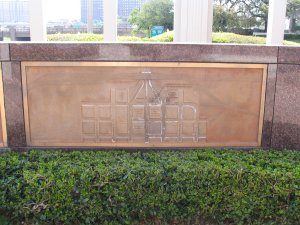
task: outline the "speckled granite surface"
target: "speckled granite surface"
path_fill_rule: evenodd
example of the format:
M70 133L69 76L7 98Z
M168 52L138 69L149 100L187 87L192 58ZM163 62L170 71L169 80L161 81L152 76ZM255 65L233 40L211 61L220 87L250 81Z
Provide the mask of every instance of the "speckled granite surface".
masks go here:
M9 52L9 44L4 44L0 43L0 61L8 61L10 59Z
M269 64L268 67L268 73L266 91L265 107L264 116L264 120L262 138L262 146L268 148L271 144L272 132L273 118L274 106L275 98L276 84L277 68L277 64Z
M4 91L5 108L6 114L6 118L8 141L8 147L17 147L26 146L25 126L24 122L23 109L22 90L21 79L21 73L20 62L2 62L2 68Z
M278 66L277 79L276 92L274 114L274 118L272 134L272 147L277 148L281 148L300 149L300 65L285 65L279 64Z
M279 47L278 63L295 64L300 64L300 48L298 47Z
M111 44L53 44L10 44L11 56L12 61L100 61L133 61L178 62L224 62L247 63L277 63L278 47L256 46L230 45L206 45L184 44L129 44L125 43Z
M8 138L9 147L26 147L24 124L20 63L24 61L124 61L169 62L194 62L217 63L235 63L268 64L268 74L266 94L264 122L262 141L262 146L267 148L271 147L276 148L289 148L300 149L300 47L288 47L240 45L210 45L184 44L130 43L46 43L42 44L36 43L12 43L10 44L0 44L0 59L2 65Z

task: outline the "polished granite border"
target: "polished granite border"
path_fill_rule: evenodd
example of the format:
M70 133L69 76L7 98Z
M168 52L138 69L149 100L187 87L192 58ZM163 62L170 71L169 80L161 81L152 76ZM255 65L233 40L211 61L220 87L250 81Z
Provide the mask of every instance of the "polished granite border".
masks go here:
M186 44L128 43L40 43L13 43L9 44L0 44L0 61L4 61L2 63L5 103L7 118L8 142L10 148L22 148L26 147L24 124L22 91L21 82L20 61L102 61L173 62L244 63L254 63L269 64L266 95L264 123L262 141L262 147L269 148L289 148L300 149L300 69L300 65L287 65L290 64L300 64L300 47L286 47L247 45L208 45Z
M9 61L10 59L9 48L9 44L6 44L0 43L0 61Z
M262 136L262 147L263 147L267 148L271 146L272 130L273 121L273 117L275 98L276 85L277 71L277 64L269 64L268 67L267 83L266 90L265 106L264 117L263 129Z
M20 44L15 43L10 45L11 57L11 61L142 61L147 62L151 61L156 62L197 62L252 63L277 63L278 47L242 45L211 45L189 44L180 44L134 43L83 43L46 43L42 44L34 43L28 44L24 43Z
M21 83L21 67L20 62L2 62L3 83L4 89L4 95L6 118L7 131L8 145L9 147L13 147L26 146L25 126L24 122L23 107L22 88Z
M298 47L279 47L278 62L278 63L295 64L300 64L300 48Z
M272 133L272 140L271 147L275 148L279 148L300 149L300 65L287 65L279 64L277 72L276 93L275 98L274 119Z

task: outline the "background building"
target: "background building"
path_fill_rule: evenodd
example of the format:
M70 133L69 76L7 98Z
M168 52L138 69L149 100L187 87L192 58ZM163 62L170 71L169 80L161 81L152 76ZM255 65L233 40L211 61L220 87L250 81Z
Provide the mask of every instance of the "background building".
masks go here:
M93 0L93 17L94 21L103 21L103 0ZM86 23L87 23L87 0L81 0L81 22Z
M128 17L133 9L137 8L141 8L141 6L148 0L118 0L118 16L124 18L128 18ZM94 21L103 21L103 0L93 0L93 15ZM87 23L87 0L81 0L81 22L86 23Z
M142 6L147 0L118 0L118 16L124 18L128 18L133 9L138 8L140 9Z
M24 22L29 23L29 4L28 0L15 0L13 1L0 1L0 22L3 23L19 23Z

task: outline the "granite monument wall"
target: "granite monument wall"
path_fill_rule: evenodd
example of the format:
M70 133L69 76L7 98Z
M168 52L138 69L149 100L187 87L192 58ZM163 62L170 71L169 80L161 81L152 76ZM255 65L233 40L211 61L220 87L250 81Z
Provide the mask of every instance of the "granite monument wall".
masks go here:
M238 68L238 72L230 72L235 74L250 73L247 69L258 65L262 68L266 68L266 82L261 94L263 98L263 106L259 112L262 117L261 124L261 138L256 144L265 148L277 148L300 149L300 48L294 47L261 46L251 45L213 45L179 44L138 44L118 43L114 44L82 43L78 44L68 43L12 43L10 44L0 44L0 58L2 75L3 89L0 100L0 106L2 101L4 107L0 108L1 118L0 146L18 150L43 147L56 148L61 146L45 144L31 142L29 138L30 132L28 128L28 112L33 113L31 118L35 119L34 110L28 110L28 103L27 88L26 73L30 73L31 69L24 66L47 63L42 68L46 69L43 73L51 77L51 73L47 71L47 66L60 64L73 66L107 62L111 63L116 62L129 63L138 62L149 63L150 67L155 63L166 63L167 67L171 63L191 64L196 63L209 65L231 65ZM200 141L203 128L202 118L197 118L197 123L202 124L197 137ZM98 145L77 143L74 147L97 147ZM188 144L177 145L176 142L169 146L176 147L196 147ZM206 70L206 73L216 77L221 73L216 70L212 72ZM37 100L31 104L31 109L38 109L37 103L40 99L32 97ZM139 147L169 147L152 144ZM87 124L85 129L100 129ZM41 131L38 125L39 117L35 122L37 131ZM240 95L243 96L243 86L239 86ZM153 118L159 117L157 111L153 111ZM241 147L256 147L253 145L247 146L244 141ZM218 147L231 147L228 145L218 145ZM64 145L65 148L72 148L72 145ZM231 89L225 89L225 93L229 93ZM235 143L233 147L239 147L239 143ZM153 133L158 132L154 126ZM169 95L177 95L174 91ZM127 146L134 147L135 143ZM49 71L56 70L49 67ZM202 74L200 69L196 73ZM206 144L198 146L211 146ZM247 126L251 129L251 123ZM231 143L227 139L225 143ZM122 147L122 144L114 146ZM67 67L66 71L71 71ZM254 129L259 129L259 125Z

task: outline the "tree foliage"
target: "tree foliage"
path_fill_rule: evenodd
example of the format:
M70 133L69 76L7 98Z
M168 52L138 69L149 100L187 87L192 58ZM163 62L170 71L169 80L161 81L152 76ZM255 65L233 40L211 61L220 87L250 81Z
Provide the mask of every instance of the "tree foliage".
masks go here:
M135 31L140 31L149 34L151 27L159 25L160 26L164 26L166 30L167 29L172 30L173 28L174 14L173 5L174 5L172 0L148 0L150 1L146 2L140 10L137 9L133 10L128 20L129 23L134 26Z
M245 28L256 25L260 26L264 26L264 30L267 31L268 19L269 0L214 0L215 6L215 12L214 25L218 28L214 30L220 30L217 26L221 24L223 26L221 30L226 29L224 30L228 31L228 27L234 27ZM290 27L291 31L294 31L296 23L300 16L300 0L288 0L287 11L287 15L291 20L291 25ZM234 16L237 21L232 23ZM223 24L219 22L223 20Z
M226 5L219 4L221 5L215 5L214 8L214 13L213 30L217 32L242 32L242 29L250 29L254 26L258 24L256 18L252 17L248 17L241 13L240 13L233 8L235 7L226 7Z
M238 26L238 16L236 12L234 10L230 9L226 9L224 6L220 5L216 5L214 8L214 15L213 30L219 32L225 32L229 30L231 28L233 28Z
M226 23L227 29L225 26L226 31L230 30L229 28L250 28L256 25L264 25L267 30L268 8L268 0L215 0L214 21L215 26L218 22L220 13L228 22ZM233 21L235 23L230 23ZM219 9L222 8L222 10Z
M290 0L288 1L287 12L287 16L289 17L290 21L290 30L291 32L295 32L296 30L296 24L300 17L300 0Z
M241 6L240 8L246 16L250 18L253 17L257 19L257 21L261 22L262 26L263 24L265 28L265 31L267 31L268 17L268 10L269 0L241 0Z
M262 27L267 32L268 18L269 0L214 0L214 20L213 27L214 31L229 32L235 32L253 28L256 27ZM167 29L172 30L173 26L174 13L173 6L173 0L150 0L146 3L145 3L141 10L136 9L132 11L128 21L135 27L135 31L149 33L152 26L161 25ZM295 31L297 22L300 18L300 0L288 0L287 13L288 18L290 18L290 30Z
M227 9L231 9L231 10L235 8L235 7L239 5L240 1L241 0L214 0L215 5L220 6L221 6Z

